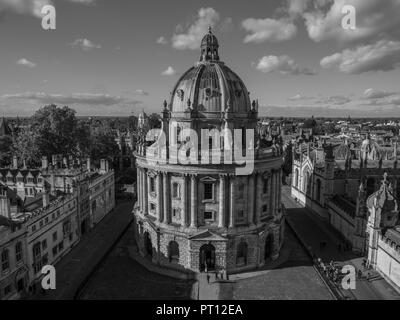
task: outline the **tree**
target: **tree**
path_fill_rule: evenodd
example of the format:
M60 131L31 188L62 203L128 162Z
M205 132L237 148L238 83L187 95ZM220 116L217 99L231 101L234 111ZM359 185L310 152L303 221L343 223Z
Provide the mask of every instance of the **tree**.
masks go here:
M37 142L38 136L34 131L27 129L20 131L17 137L14 141L12 147L12 152L16 155L18 159L22 159L26 160L27 164L32 165L36 164L40 162L41 155L39 151Z
M12 144L12 139L10 136L6 135L2 136L0 136L0 167L2 167L10 164L11 163L12 153L12 148L11 150Z
M119 148L113 136L113 135L108 134L100 131L91 135L90 140L90 146L88 152L91 158L95 160L103 159L107 159L112 160L116 154L119 154Z
M157 113L152 113L149 117L149 125L151 129L156 128L161 128L161 118L159 114Z
M75 155L77 152L77 142L81 136L81 132L78 128L78 123L75 115L75 111L66 106L60 108L55 105L49 105L37 110L32 118L31 130L36 133L37 137L36 142L37 147L41 155L64 154L71 154Z

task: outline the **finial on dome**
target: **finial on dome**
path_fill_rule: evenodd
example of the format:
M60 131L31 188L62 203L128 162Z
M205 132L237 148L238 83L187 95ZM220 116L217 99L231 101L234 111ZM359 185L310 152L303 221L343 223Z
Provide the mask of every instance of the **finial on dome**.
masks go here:
M210 26L212 25L208 26L208 31L211 35L212 33L212 26Z
M219 59L218 49L219 47L218 41L216 37L212 32L212 28L210 25L208 28L208 33L204 35L204 36L201 42L201 52L200 61L218 61Z

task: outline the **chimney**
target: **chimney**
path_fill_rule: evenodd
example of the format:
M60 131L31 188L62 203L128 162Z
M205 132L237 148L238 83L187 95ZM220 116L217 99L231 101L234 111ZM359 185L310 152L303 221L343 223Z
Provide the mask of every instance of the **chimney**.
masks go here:
M42 169L47 169L48 167L48 161L47 156L43 156L42 159Z
M43 208L47 207L48 206L50 202L49 193L46 191L44 191L42 195L43 204Z
M91 170L91 161L90 157L88 157L86 162L87 170L88 171L90 172Z
M106 161L105 159L101 159L100 162L100 173L105 173L106 171L106 166L105 161Z
M26 159L23 159L23 168L26 169L27 169L27 164Z
M18 161L17 156L14 155L13 158L13 167L14 169L18 169Z
M110 161L106 160L106 169L105 167L107 173L108 171L109 173L109 162Z
M7 196L1 195L0 198L0 216L7 217L5 218L11 219L10 201Z

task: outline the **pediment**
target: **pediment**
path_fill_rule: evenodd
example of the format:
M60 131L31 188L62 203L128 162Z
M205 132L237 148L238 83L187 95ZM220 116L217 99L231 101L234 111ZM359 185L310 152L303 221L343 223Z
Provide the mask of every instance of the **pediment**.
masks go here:
M206 230L189 237L190 240L199 241L225 241L229 240L227 238L212 232L208 230Z
M202 182L216 182L217 180L215 178L208 176L204 177L199 180Z

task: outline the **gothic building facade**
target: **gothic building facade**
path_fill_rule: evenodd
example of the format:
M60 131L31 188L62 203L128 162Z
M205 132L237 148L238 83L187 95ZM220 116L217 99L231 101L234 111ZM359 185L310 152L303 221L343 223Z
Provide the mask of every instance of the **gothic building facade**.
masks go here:
M243 145L246 129L257 129L258 103L250 101L249 94L242 80L220 60L218 40L210 30L201 41L200 62L183 74L172 90L170 102L164 102L161 132L153 144L148 145L143 137L138 144L136 155L138 190L138 200L134 209L137 242L142 255L147 256L160 265L189 273L214 270L231 273L257 268L278 257L283 240L284 220L281 205L281 146L272 143L268 144L256 133L245 151L253 150L254 159L248 160L255 169L243 175L236 171L245 165L235 162L222 161L232 152L234 146ZM200 143L202 129L214 133L205 138L206 151L194 151L189 147ZM188 129L192 129L199 140L188 139L183 134ZM174 155L183 153L189 162L173 161ZM213 159L213 163L200 161L204 153ZM227 134L236 130L241 133L239 137ZM240 156L235 154L235 161Z
M400 169L397 161L397 144L395 143L391 146L381 146L367 136L361 143L349 143L345 142L335 145L319 143L320 144L307 143L295 144L293 148L293 162L291 195L302 204L329 221L332 226L340 232L354 251L362 255L366 254L368 249L366 235L366 230L368 213L367 202L368 197L378 189L384 172L388 172L396 196L400 196Z

